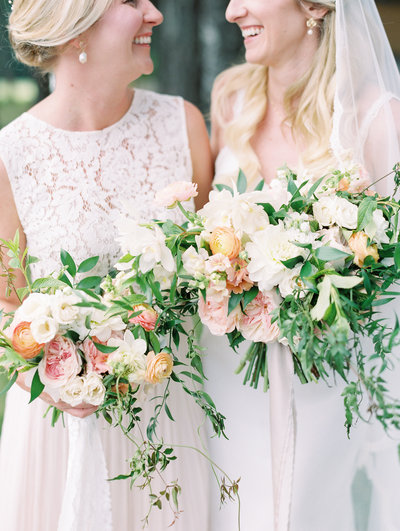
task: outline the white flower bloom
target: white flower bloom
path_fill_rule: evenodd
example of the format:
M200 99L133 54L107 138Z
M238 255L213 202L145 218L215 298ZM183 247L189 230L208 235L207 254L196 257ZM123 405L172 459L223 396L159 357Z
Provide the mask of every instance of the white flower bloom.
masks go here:
M336 200L335 221L339 226L354 230L357 228L358 207L349 201L344 198L338 197L336 195Z
M87 403L96 406L98 406L102 404L104 400L106 390L102 379L100 375L94 372L90 372L84 379L83 394L83 400Z
M76 376L75 378L66 383L66 385L60 388L60 399L74 407L80 404L84 401L84 377Z
M336 224L342 227L353 230L357 228L358 207L344 198L339 197L335 195L331 196L327 196L322 196L313 206L313 212L316 219L321 227L327 227Z
M282 280L279 284L279 290L282 297L284 298L294 293L294 291L305 287L302 281L299 276L300 274L301 267L295 267L295 268L287 270L285 275ZM306 292L300 290L299 295L301 298L305 296Z
M379 245L383 243L389 243L389 238L386 232L389 226L389 222L385 219L381 210L378 209L373 212L373 217L370 223L366 226L364 230L368 237Z
M67 289L62 291L57 291L50 299L51 309L53 317L60 325L68 325L75 321L79 316L80 308L74 305L78 303L82 300L70 290Z
M123 377L128 378L131 383L140 383L144 381L145 377L147 364L145 354L147 347L146 341L142 339L135 339L131 331L126 330L123 339L111 338L107 344L112 347L117 347L119 349L110 354L107 362L110 367L111 373Z
M250 261L248 265L249 276L252 281L258 283L260 290L265 292L271 290L277 285L284 280L288 269L281 262L304 254L304 250L291 243L288 233L281 224L276 226L271 225L262 231L257 232L253 236L253 241L247 244L246 248Z
M38 293L32 293L26 298L22 304L15 313L15 320L19 322L24 321L31 322L36 319L43 317L51 317L50 308L50 295L46 294Z
M160 283L160 286L161 290L167 290L171 288L173 276L174 276L174 271L171 272L166 270L165 268L160 265L156 265L153 270L155 281Z
M315 218L318 222L321 227L327 227L333 225L336 219L335 214L335 210L336 206L335 201L336 196L322 196L318 201L314 203L313 208L313 213Z
M117 239L121 247L123 253L128 253L134 256L141 255L139 266L142 272L145 273L153 269L155 265L160 264L168 271L171 272L175 270L175 263L171 252L165 244L165 236L161 229L154 223L151 227L141 225L138 221L130 219L126 219L119 223L119 227L120 235Z
M126 326L119 315L110 317L104 311L97 309L92 310L90 319L91 325L91 330L92 336L96 336L100 342L104 342L108 340L111 336L113 331L120 331L125 330Z
M205 263L208 258L208 254L206 250L202 248L199 249L199 253L192 245L182 254L182 260L183 266L186 272L190 275L196 276L197 275L203 275L205 272Z
M211 234L214 229L218 227L228 227L232 228L240 235L246 234L250 235L259 230L261 230L269 224L269 219L263 208L258 203L269 202L267 192L257 191L241 194L236 193L233 197L227 189L220 192L213 190L210 194L210 200L198 213L204 222L205 232Z
M44 316L33 320L31 323L31 329L32 335L36 342L40 344L50 342L56 335L58 331L58 325L56 321L50 317Z

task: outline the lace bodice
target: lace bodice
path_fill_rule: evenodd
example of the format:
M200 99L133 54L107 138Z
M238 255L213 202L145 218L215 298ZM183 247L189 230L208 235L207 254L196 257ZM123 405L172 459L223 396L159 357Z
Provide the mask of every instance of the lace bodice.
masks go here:
M192 170L183 103L183 99L137 89L130 109L117 123L101 131L79 132L60 130L26 113L0 131L0 154L8 173L21 223L26 235L29 253L41 260L33 269L33 276L37 277L60 268L59 255L61 248L68 250L78 263L91 256L100 255L101 259L97 267L96 274L105 274L115 262L119 252L115 237L114 223L118 218L122 204L127 201L138 216L146 220L156 217L173 217L175 211L158 210L153 201L156 191L176 180L191 180Z

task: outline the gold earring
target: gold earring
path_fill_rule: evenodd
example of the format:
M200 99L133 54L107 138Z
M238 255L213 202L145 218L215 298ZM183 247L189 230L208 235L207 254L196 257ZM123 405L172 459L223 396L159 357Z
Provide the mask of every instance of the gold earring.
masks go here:
M79 61L81 64L85 64L87 61L87 54L85 50L85 46L83 42L80 42L79 44L80 48Z
M312 35L313 33L314 28L317 26L317 22L312 16L311 18L307 20L306 24L309 29L308 28L307 34Z

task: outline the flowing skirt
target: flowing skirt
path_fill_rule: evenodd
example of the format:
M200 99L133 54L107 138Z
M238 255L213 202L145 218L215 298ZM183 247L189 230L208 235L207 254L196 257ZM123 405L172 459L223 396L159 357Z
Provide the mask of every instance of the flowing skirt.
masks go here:
M28 405L29 395L15 385L8 393L0 450L0 507L1 529L5 531L56 531L64 492L68 455L68 434L60 419L53 429L48 418L42 419L48 405L39 399ZM209 527L209 463L195 451L179 447L174 453L179 458L168 466L164 474L168 481L178 480L183 492L179 498L179 508L183 511L173 529L177 531L207 531ZM205 423L202 412L190 397L174 383L171 390L169 405L176 422L172 422L163 415L160 421L158 433L170 444L184 444L201 448L197 428ZM136 487L129 489L129 480L111 481L111 494L113 531L138 531L142 529L142 520L148 512L149 504L148 491L143 491ZM102 418L98 423L110 478L129 471L128 463L133 453L133 445L122 433L120 428L110 427ZM149 522L149 531L162 531L167 529L173 519L173 514L163 502L163 511L153 508ZM162 490L162 484L155 480L154 489ZM153 410L145 405L144 414ZM81 528L69 531L89 531Z
M397 442L389 438L379 425L359 422L351 431L349 440L346 433L343 401L340 384L329 387L323 382L302 385L295 376L294 388L297 417L297 429L290 531L395 531L400 529L400 462L397 455ZM209 378L205 389L214 397L217 407L227 417L226 426L229 440L212 439L210 443L210 456L234 479L240 477L241 517L241 531L274 531L269 408L269 393L263 393L262 386L257 390L242 385L243 374L234 375L241 357L229 349L226 338L213 337L205 329L202 344L206 348L205 370ZM237 504L229 502L220 508L217 488L212 486L211 531L237 531ZM241 354L245 351L247 345L242 345Z

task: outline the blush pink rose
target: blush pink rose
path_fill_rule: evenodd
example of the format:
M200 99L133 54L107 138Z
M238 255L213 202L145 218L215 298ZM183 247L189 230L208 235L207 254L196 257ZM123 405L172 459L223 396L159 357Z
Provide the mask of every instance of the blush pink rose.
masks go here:
M72 340L58 335L51 341L45 345L44 357L40 362L38 367L40 379L44 385L54 388L63 387L66 383L79 374L82 365L82 361Z
M187 201L192 198L198 196L197 188L197 184L191 182L183 181L179 181L172 183L157 193L156 197L156 201L157 205L165 207L172 208L176 205L177 202L182 202Z
M154 309L149 306L143 305L135 305L133 308L133 312L141 312L140 314L130 319L130 323L138 324L147 331L154 331L158 317L158 313Z
M207 325L212 335L221 336L234 330L238 323L241 315L240 308L237 308L228 315L229 295L214 297L210 295L210 290L207 290L206 302L201 296L199 300L199 316L203 324Z
M238 327L243 336L247 339L256 342L268 343L278 339L280 332L276 323L271 324L271 317L270 313L278 306L278 296L273 292L268 292L264 293L260 292L254 300L246 306L245 311L241 319Z
M101 374L109 372L109 368L107 362L109 354L103 353L96 348L94 342L101 343L96 337L93 337L93 340L89 338L85 339L80 348L84 353L88 363L89 372L94 372L98 374Z
M250 280L249 275L247 268L247 262L239 258L234 258L236 259L231 260L231 267L227 271L227 288L237 294L250 290L254 283Z

